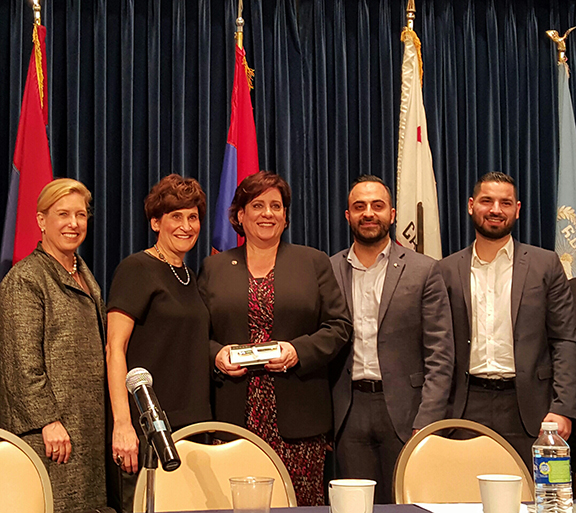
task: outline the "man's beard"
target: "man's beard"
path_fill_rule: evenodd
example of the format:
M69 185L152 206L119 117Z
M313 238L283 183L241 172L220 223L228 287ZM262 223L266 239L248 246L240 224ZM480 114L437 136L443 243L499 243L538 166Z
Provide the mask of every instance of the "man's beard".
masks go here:
M379 221L372 221L378 223L379 229L376 231L371 230L369 235L365 235L361 230L361 222L356 225L351 224L351 230L353 234L355 240L365 245L374 245L378 243L387 237L390 227L390 223L386 224Z
M478 216L472 215L472 220L475 230L487 239L496 240L502 239L510 234L515 224L515 218L510 222L499 227L492 230L486 229L482 224L478 222L477 217Z

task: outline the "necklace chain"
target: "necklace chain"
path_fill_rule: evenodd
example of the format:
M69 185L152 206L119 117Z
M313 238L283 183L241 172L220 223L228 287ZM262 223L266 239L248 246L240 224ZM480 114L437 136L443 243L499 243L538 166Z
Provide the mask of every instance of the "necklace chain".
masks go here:
M187 279L185 283L178 275L173 265L168 262L165 256L161 253L156 244L155 243L153 247L154 247L157 253L160 260L168 264L174 275L181 284L185 286L189 285L190 281L190 275L187 267L184 261L182 263L187 276Z
M70 271L66 270L70 276L74 276L77 272L77 258L75 253L73 256L73 266L72 271Z

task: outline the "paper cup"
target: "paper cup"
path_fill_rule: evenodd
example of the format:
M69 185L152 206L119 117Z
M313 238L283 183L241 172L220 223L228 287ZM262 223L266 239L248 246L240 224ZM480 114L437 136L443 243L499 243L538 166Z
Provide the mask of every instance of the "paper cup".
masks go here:
M477 476L479 484L484 513L519 513L520 509L522 486L522 479L520 476L510 475L489 474Z
M373 513L374 490L376 482L372 480L362 479L339 479L330 481L328 490L329 494L330 510L331 513Z

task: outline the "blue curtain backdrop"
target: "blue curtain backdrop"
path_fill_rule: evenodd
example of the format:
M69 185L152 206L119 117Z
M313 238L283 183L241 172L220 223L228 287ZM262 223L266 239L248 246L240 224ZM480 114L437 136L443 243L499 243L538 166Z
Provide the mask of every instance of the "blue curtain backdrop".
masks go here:
M197 178L208 193L209 208L199 241L188 261L195 269L209 252L213 217L228 127L233 67L236 0L43 0L43 22L47 27L50 123L49 131L55 175L77 178L87 184L94 196L94 218L82 252L106 292L117 263L130 253L147 247L152 240L143 211L143 200L151 186L170 171ZM378 174L394 189L402 54L400 33L405 23L405 0L244 0L245 42L249 64L257 71L253 99L261 167L278 172L292 184L294 199L288 239L333 253L350 244L350 236L344 217L348 184L360 173ZM466 212L466 201L479 174L500 169L516 177L523 209L515 233L522 241L553 249L555 223L558 134L557 126L556 49L544 32L552 27L562 33L575 23L576 0L418 0L416 29L422 41L424 68L424 97L439 195L443 249L446 256L470 243L474 234ZM0 1L0 223L2 227L22 93L31 49L32 10L27 0ZM569 39L569 61L576 71L576 39Z

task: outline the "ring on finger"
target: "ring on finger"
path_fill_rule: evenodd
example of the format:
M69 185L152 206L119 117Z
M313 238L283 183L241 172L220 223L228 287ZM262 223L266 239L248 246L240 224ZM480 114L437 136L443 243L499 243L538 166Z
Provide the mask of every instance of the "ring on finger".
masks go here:
M124 457L119 454L115 457L115 461L116 465L121 466L123 466L122 465L124 461Z
M52 451L53 454L57 454L61 451L57 448L53 448Z
M284 373L288 372L287 371L287 367L288 366L284 365L283 370Z

